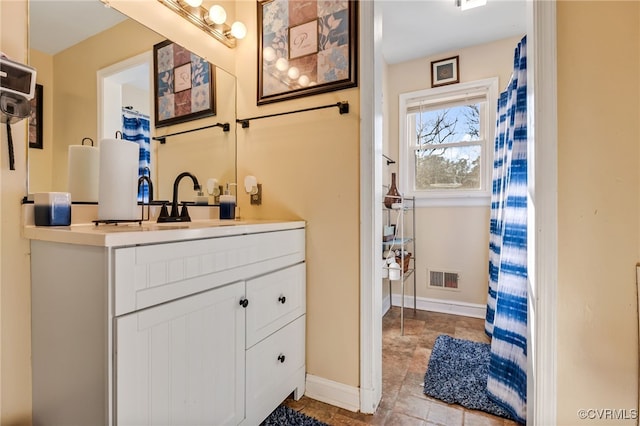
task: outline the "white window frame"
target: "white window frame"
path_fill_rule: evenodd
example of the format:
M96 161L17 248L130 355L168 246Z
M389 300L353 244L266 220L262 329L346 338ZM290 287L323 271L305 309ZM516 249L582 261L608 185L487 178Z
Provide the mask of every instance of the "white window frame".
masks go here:
M416 207L439 206L490 206L491 194L492 164L496 122L498 91L498 77L476 81L404 93L399 95L399 142L400 156L399 173L401 188L405 188L404 195L416 197ZM414 165L415 157L414 150L409 148L409 138L410 132L407 117L407 110L418 102L433 103L459 102L472 95L476 98L479 94L486 97L487 106L480 118L483 122L484 137L481 146L481 164L480 189L474 190L432 190L428 191L415 189L415 169Z

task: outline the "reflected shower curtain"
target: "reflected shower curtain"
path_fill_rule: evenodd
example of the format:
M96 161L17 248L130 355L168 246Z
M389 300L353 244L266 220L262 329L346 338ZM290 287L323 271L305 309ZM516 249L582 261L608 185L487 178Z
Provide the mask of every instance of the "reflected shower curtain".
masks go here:
M150 159L150 126L149 117L139 113L123 108L122 115L123 139L135 142L139 144L139 167L138 176L149 175ZM138 201L143 201L148 199L149 193L148 185L140 185L138 192Z
M514 71L508 87L500 96L498 103L498 115L495 144L490 229L489 284L485 330L492 339L487 391L492 399L507 410L519 421L524 423L526 418L527 360L527 162L527 99L526 76L526 36L517 45L514 57Z

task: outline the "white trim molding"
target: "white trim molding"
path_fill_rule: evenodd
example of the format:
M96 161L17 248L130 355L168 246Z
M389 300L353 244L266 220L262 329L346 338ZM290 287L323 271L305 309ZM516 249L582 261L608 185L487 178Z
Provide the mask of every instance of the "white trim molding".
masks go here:
M347 385L317 376L306 374L306 383L305 396L310 398L316 400L354 412L358 412L360 405L360 390L356 387Z
M382 23L380 9L375 2L361 2L359 6L360 20L360 86L374 89L360 91L361 120L360 125L360 288L360 396L359 406L362 413L374 413L382 397L382 319L380 315L382 287L382 268L378 267L380 259L380 247L382 247L382 164L382 71L381 41Z
M390 295L388 295L383 299L382 304L382 316L384 316L391 308L391 299Z
M529 168L529 199L534 208L530 208L528 249L530 258L529 273L529 303L530 309L528 325L531 339L528 343L528 357L531 363L528 369L527 423L533 425L555 425L557 421L557 314L558 252L557 239L558 231L557 202L557 126L557 81L556 0L544 1L528 1L527 45L528 67L531 72L527 80L528 97L534 105L529 110L529 136L533 141L531 153L532 162Z
M484 319L486 315L486 305L450 300L430 298L420 297L416 297L416 308L420 310L434 312ZM404 305L405 309L413 309L413 295L405 295ZM392 294L391 301L393 306L400 306L402 300L400 294Z

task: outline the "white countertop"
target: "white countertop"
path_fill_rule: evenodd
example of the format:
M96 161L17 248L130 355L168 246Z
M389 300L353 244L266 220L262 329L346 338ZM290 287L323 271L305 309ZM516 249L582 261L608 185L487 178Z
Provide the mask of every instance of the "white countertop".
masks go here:
M109 224L73 224L69 226L45 226L23 225L23 237L28 239L64 243L96 246L111 247L170 242L248 234L305 228L305 221L252 220L230 220L208 219L206 220L195 220L191 222L161 223L152 222Z

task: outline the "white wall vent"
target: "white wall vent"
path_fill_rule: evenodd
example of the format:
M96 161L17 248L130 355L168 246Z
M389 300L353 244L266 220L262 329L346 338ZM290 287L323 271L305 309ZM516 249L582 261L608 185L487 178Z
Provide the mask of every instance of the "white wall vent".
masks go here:
M447 272L441 271L429 270L429 286L432 287L450 289L458 289L459 279L459 274L455 272Z

